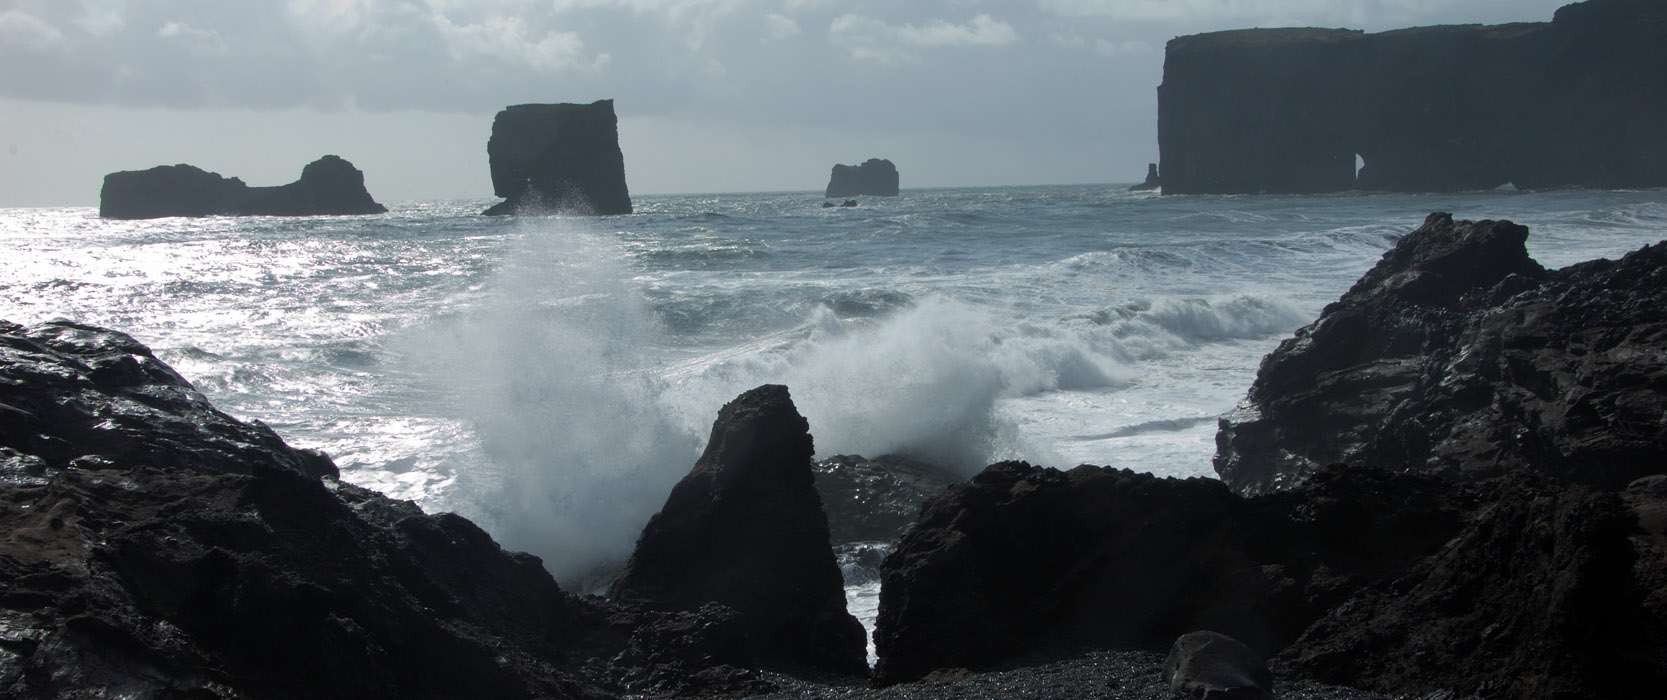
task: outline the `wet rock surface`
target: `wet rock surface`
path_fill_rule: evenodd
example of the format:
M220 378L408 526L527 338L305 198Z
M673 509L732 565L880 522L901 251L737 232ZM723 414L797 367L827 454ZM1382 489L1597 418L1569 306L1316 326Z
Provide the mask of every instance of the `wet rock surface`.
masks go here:
M617 118L612 100L602 100L589 104L524 104L507 107L495 116L487 148L494 193L505 200L482 213L489 215L562 213L567 214L611 215L632 213L633 207L626 182L623 157L618 138Z
M1302 492L1242 500L1216 480L1173 480L1090 465L1063 472L1019 463L1002 463L930 501L920 519L883 563L881 605L875 638L880 657L875 671L880 682L908 681L944 668L982 668L1027 655L1065 654L1083 648L1166 649L1179 635L1202 629L1227 633L1269 656L1296 639L1309 624L1366 583L1392 574L1433 551L1458 531L1464 501L1437 479L1367 470L1328 469Z
M900 177L896 166L889 160L871 158L859 165L854 166L841 164L833 166L829 183L825 191L825 197L830 199L860 196L899 196Z
M456 515L426 515L414 506L333 481L334 467L322 455L291 449L259 424L245 424L219 412L139 343L120 333L62 322L26 327L0 322L0 449L8 466L0 490L0 613L5 638L0 647L0 693L11 697L134 696L271 697L437 697L474 695L579 697L590 694L555 664L570 647L583 608L561 591L536 558L502 551L485 533Z
M287 185L268 187L249 187L236 177L229 178L188 165L159 166L143 171L123 171L105 176L100 198L100 217L115 219L144 219L165 217L362 215L386 213L386 208L374 200L365 188L363 173L346 160L334 155L326 155L304 167L300 179Z
M752 658L762 665L864 676L867 671L863 627L846 611L841 574L830 544L829 531L812 472L813 443L806 420L796 411L786 387L768 384L743 394L722 408L704 454L646 526L625 571L612 590L613 598L671 610L690 610L707 603L718 603L738 612Z
M1171 691L1180 697L1195 698L1235 698L1250 700L1273 697L1273 676L1262 656L1239 641L1228 636L1208 631L1199 631L1182 635L1174 644L1165 662L1165 670Z
M1524 244L1528 229L1505 221L1458 221L1438 213L1396 245L1357 285L1266 358L1244 404L1221 422L1215 466L1224 481L1240 493L1251 494L1295 486L1320 466L1336 462L1362 463L1478 478L1522 470L1610 489L1657 471L1667 458L1667 355L1659 350L1667 344L1667 243L1647 247L1615 261L1598 260L1547 272L1528 257Z
M1492 482L1488 500L1471 513L1463 531L1437 553L1416 564L1401 576L1370 586L1319 620L1282 655L1295 668L1316 678L1397 694L1446 689L1461 696L1538 697L1645 697L1667 679L1667 658L1648 653L1652 628L1659 625L1642 605L1648 582L1635 576L1634 517L1618 496L1560 483Z

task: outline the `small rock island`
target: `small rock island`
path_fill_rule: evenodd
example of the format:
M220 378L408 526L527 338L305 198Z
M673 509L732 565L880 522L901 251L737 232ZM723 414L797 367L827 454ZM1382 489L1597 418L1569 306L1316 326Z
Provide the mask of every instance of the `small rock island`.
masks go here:
M828 199L861 196L898 196L900 177L895 165L887 159L872 158L857 166L837 164L833 167L825 195Z
M1667 4L1649 0L1590 0L1562 7L1548 23L1420 27L1372 34L1341 29L1248 29L1180 37L1169 42L1159 94L1159 137L1165 194L1304 194L1356 189L1411 192L1492 190L1508 183L1524 189L1661 187L1667 182L1667 95L1660 76L1667 73Z
M365 187L363 173L346 160L334 155L325 155L304 167L300 180L282 186L250 187L237 177L226 177L186 164L153 167L147 170L114 172L105 176L100 197L100 217L112 219L146 219L168 217L361 215L386 213L387 209L372 198Z
M553 213L599 215L631 214L633 207L626 183L623 157L618 140L617 118L611 98L588 104L524 104L507 107L496 115L487 147L494 193L506 200L484 211L484 215L506 215L522 213Z
M1149 163L1147 174L1143 182L1130 187L1128 191L1151 191L1161 189L1161 181L1159 167L1156 163Z

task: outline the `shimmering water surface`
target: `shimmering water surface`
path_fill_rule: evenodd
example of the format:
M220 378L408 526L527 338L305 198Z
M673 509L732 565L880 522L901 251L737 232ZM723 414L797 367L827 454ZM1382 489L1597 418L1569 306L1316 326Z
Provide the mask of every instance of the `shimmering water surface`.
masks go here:
M1261 357L1355 281L1394 240L1436 209L1468 218L1509 218L1533 227L1530 250L1550 267L1624 252L1667 237L1667 194L1662 191L1294 197L1162 197L1105 186L912 191L853 209L824 209L814 193L639 197L637 215L597 219L479 217L484 201L411 203L374 217L168 219L139 222L100 221L92 209L0 210L0 317L26 324L61 317L116 327L150 345L230 414L267 422L293 443L330 452L348 479L435 509L457 510L479 519L509 544L541 553L559 575L574 576L628 549L639 527L692 462L720 405L740 391L766 381L789 384L823 455L905 453L967 471L1010 456L1062 467L1089 461L1176 476L1209 475L1215 417L1243 397Z

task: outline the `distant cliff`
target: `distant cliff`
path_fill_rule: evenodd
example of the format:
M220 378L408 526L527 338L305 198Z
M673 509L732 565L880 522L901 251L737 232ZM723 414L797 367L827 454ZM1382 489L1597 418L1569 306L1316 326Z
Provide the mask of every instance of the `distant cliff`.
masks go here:
M626 183L623 156L618 143L617 119L612 100L602 100L589 104L527 104L511 106L496 114L487 148L495 195L507 199L483 213L490 215L512 214L530 211L604 215L633 213L632 204Z
M1667 186L1667 23L1667 4L1654 0L1591 0L1561 8L1550 23L1424 27L1373 34L1333 29L1255 29L1180 37L1169 42L1159 100L1159 132L1165 193L1314 193L1356 188L1397 191L1450 191L1492 189L1510 182L1523 188Z
M858 166L836 164L833 168L825 196L829 198L848 197L867 195L872 196L898 196L900 177L895 165L891 161L884 159L870 159Z
M363 173L346 160L334 155L327 155L305 166L299 181L275 187L250 187L237 177L228 178L187 164L159 166L144 171L122 171L106 175L101 191L100 217L116 219L142 219L181 216L289 216L378 214L388 211L366 191Z

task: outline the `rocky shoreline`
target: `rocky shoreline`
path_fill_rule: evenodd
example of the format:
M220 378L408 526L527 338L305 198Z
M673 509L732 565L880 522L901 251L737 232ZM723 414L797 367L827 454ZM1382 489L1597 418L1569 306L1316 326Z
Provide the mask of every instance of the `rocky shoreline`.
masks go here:
M1009 461L963 481L909 460L836 457L815 464L812 431L783 386L759 386L720 410L706 450L649 525L609 598L565 592L533 556L505 551L473 523L343 483L328 456L288 446L266 426L226 416L136 340L115 331L67 322L0 326L0 691L8 697L612 697L631 696L1152 698L1220 691L1239 697L1651 697L1667 678L1667 483L1667 381L1662 371L1667 245L1549 272L1527 257L1522 226L1435 216L1403 239L1339 302L1268 357L1243 409L1224 421L1219 480L1175 480L1090 465L1062 471ZM861 631L846 609L836 548L863 541L896 543L876 568L882 583L875 670L863 665Z

